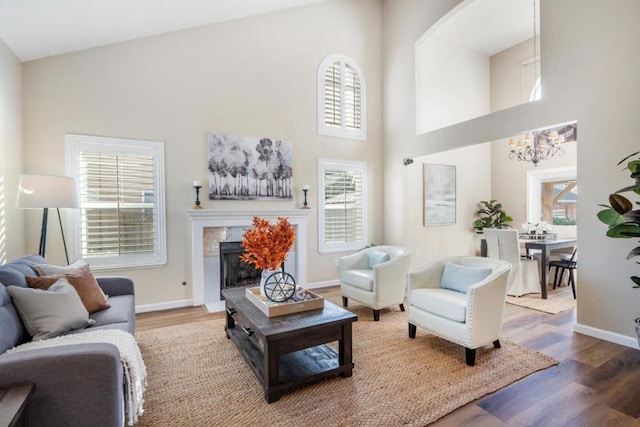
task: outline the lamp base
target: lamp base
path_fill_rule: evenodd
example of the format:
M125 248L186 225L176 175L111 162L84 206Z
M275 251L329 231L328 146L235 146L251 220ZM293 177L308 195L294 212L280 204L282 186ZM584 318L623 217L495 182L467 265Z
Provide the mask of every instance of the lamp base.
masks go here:
M305 206L301 207L301 209L310 209L310 207L308 206Z
M191 208L194 209L203 209L202 206L198 205L195 205Z

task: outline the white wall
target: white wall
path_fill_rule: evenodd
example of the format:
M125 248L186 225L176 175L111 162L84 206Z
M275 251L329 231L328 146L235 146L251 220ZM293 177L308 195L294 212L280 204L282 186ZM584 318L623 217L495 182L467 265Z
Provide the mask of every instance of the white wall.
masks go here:
M24 233L20 232L24 227L24 212L15 208L18 178L22 171L22 64L1 39L0 42L0 264L16 257L24 254L25 247Z
M548 30L542 31L545 56L542 61L544 96L574 114L579 126L578 177L580 188L580 209L578 213L578 235L580 251L580 286L578 304L578 330L592 334L615 333L625 336L634 335L631 320L640 316L640 291L632 288L629 276L638 273L638 264L626 260L626 255L637 243L636 239L619 240L605 237L606 227L597 220L596 213L601 209L597 204L606 203L609 193L632 183L627 173L622 172L616 163L627 155L638 151L637 135L640 131L640 121L637 113L640 109L640 87L637 82L640 71L640 56L637 49L637 42L640 38L640 28L637 24L640 13L640 3L633 0L618 0L614 7L607 2L592 0L578 2L565 0L543 3L542 19L549 24ZM561 15L573 17L570 21L562 19Z
M469 49L460 47L450 41L434 35L430 35L423 38L416 46L416 55L418 126L417 132L422 133L443 127L487 114L490 110L490 62L489 57Z
M533 59L533 38L523 42L502 51L490 57L491 105L491 113L515 106L529 101L530 92L535 82L536 73L534 71L535 62L531 62ZM537 52L540 56L539 43L539 35Z
M626 253L638 242L610 239L605 236L606 227L597 220L598 203L606 202L609 193L628 184L630 179L615 164L624 156L638 150L636 136L640 131L637 113L640 109L640 88L637 77L640 73L640 58L635 45L640 36L637 20L640 15L640 2L633 0L618 0L614 8L610 3L597 0L541 0L541 50L544 54L541 62L544 92L541 101L521 105L416 137L406 130L414 128L416 118L405 114L415 103L415 87L412 87L414 60L410 46L439 18L456 5L458 1L383 0L384 65L384 120L383 133L385 142L385 189L397 188L402 185L401 158L423 155L514 135L526 129L537 129L548 125L576 120L580 129L577 163L580 186L580 209L578 213L578 238L580 250L580 279L578 303L578 330L629 345L636 345L632 320L640 315L640 292L632 287L628 277L637 271L637 264L625 260ZM414 230L390 219L399 216L403 207L405 219L411 206L409 194L397 192L385 198L385 236L403 236L407 240ZM452 240L462 235L451 235Z
M136 283L136 304L151 304L188 300L191 296L191 288L180 283L190 280L187 218L183 211L193 205L195 195L192 185L194 180L207 181L206 132L213 131L241 135L279 138L293 142L294 200L290 202L216 201L203 200L202 207L212 209L294 208L302 205L302 186L309 183L311 208L315 208L318 157L367 161L370 223L369 235L372 241L382 242L381 105L381 7L379 2L364 0L339 0L137 40L24 63L25 102L25 169L32 173L64 173L64 137L66 132L159 141L165 142L168 263L164 268L112 272L132 276ZM357 141L316 135L316 70L323 58L330 53L343 53L354 59L363 71L367 86L368 141ZM312 214L308 228L308 281L321 282L337 279L336 255L319 256L317 248L317 214ZM32 250L37 243L37 218L31 216L26 240ZM49 240L50 262L63 262L55 248L62 244L53 236Z
M405 244L413 250L412 266L417 267L440 257L459 255L479 255L480 240L472 227L478 202L491 197L491 150L490 143L458 149L450 150L416 158L413 164L407 166L403 169L405 193L411 195L405 228L412 231L405 236ZM425 226L423 221L424 215L424 192L423 165L428 163L452 165L456 166L456 223L452 225Z

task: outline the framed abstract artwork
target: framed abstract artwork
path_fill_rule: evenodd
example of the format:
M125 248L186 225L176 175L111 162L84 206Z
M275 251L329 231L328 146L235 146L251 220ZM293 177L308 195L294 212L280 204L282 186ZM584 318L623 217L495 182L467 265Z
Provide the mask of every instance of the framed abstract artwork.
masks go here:
M456 223L456 167L452 165L423 164L424 190L424 226L437 225L448 225Z
M292 143L266 137L253 137L239 136L220 133L208 133L208 192L210 200L292 200Z

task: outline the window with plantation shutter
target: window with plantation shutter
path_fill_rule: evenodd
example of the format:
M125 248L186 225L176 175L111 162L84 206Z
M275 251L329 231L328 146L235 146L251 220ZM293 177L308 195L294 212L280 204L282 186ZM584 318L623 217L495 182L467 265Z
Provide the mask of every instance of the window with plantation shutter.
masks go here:
M361 71L355 62L344 55L334 54L326 57L321 63L318 70L318 131L319 135L335 136L362 140L366 140L366 128L365 113L366 109L365 96L365 82Z
M97 268L127 268L161 265L166 262L164 205L164 176L163 143L77 135L67 135L67 147L69 172L77 178L80 196L80 208L70 216L70 239L71 253L77 258L85 259Z
M356 250L363 248L367 243L366 190L366 164L362 162L340 161L320 159L318 163L319 179L319 232L319 252L323 253Z

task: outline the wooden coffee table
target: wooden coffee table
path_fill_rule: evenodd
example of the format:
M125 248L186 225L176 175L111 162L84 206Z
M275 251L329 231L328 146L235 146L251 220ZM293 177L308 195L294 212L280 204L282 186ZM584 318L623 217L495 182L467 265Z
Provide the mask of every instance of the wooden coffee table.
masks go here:
M244 288L222 290L225 301L227 315L225 329L227 336L235 343L248 364L263 384L266 401L270 403L278 400L283 392L297 386L324 378L339 375L346 377L351 376L354 365L352 358L352 324L358 316L325 300L323 309L318 309L282 316L268 317L246 298ZM338 341L338 351L326 344Z

